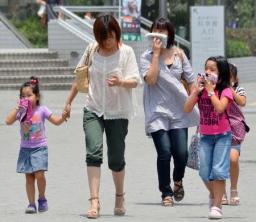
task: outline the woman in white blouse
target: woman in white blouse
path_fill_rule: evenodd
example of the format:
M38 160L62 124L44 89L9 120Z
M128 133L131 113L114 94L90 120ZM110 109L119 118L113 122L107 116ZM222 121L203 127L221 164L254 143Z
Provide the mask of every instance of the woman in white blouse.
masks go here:
M105 130L108 153L108 165L111 170L116 191L114 213L116 215L125 215L124 200L124 189L125 163L124 153L125 151L125 140L128 130L128 120L133 115L132 98L132 88L135 88L140 80L140 77L136 60L135 55L132 48L121 43L121 31L118 23L112 15L104 15L96 18L93 29L98 48L92 57L92 63L89 69L89 91L85 98L85 102L83 122L85 135L87 171L90 193L90 198L91 206L87 213L87 218L97 218L99 215L100 204L99 203L100 167L102 163L103 145L103 133ZM64 109L70 113L71 107L71 103L77 94L76 81L73 84Z

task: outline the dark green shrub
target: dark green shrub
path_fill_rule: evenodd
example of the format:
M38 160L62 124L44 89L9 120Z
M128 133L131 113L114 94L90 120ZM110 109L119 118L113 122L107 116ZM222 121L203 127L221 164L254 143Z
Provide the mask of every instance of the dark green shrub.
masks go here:
M228 40L227 43L227 57L229 58L236 57L240 57L251 56L251 51L247 43L243 41L237 40Z
M226 35L227 39L238 40L240 40L247 43L253 56L256 56L256 28L245 28L241 29L226 29Z
M48 42L47 44L48 40L47 28L43 28L40 23L40 19L38 17L32 16L22 21L17 19L13 19L12 22L21 33L32 43L34 47L41 48L47 48Z

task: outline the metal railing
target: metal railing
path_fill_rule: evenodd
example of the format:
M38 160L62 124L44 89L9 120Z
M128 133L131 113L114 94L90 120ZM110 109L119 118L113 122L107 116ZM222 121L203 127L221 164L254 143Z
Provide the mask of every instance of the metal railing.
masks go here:
M175 40L178 46L182 45L185 46L190 52L191 47L191 43L185 39L181 37L180 36L175 34ZM147 27L148 28L150 28L151 27L153 22L143 17L141 17L141 23Z
M103 12L101 13L106 12L119 12L119 6L65 6L66 9L72 12Z
M15 26L12 25L4 15L0 12L0 21L15 35L19 40L21 42L28 48L32 48L33 47L31 43L17 30Z
M74 13L97 12L112 12L116 13L119 12L118 15L120 15L120 10L119 6L60 6L53 9L59 11L62 15L63 19L58 20L61 25L89 43L94 40L93 31L93 25L87 20L82 18ZM182 46L188 49L189 53L191 48L191 43L183 38L175 34L175 41L178 46ZM141 22L146 28L141 28L141 33L143 37L148 32L153 22L143 17L141 17ZM136 43L136 47L140 47L134 51L138 54L144 51L148 46L147 41L143 41L139 43ZM132 43L126 42L127 44L132 45ZM136 56L139 57L139 55Z
M119 17L120 15L120 7L118 6L64 6L66 7L61 6L56 8L55 10L59 10L58 9L65 15L70 18L72 18L80 22L90 28L92 28L92 25L87 22L74 14L74 13L89 12L110 12L119 13ZM190 52L191 47L191 43L185 39L175 34L175 42L176 42L178 46L183 46L189 50ZM142 34L146 34L150 28L152 24L152 21L149 20L144 17L141 16L140 19L141 19L141 23L149 29L147 30L142 28ZM119 20L120 22L120 18L118 18Z
M91 33L89 34L93 34L92 33L93 26L87 21L81 18L72 12L66 7L62 6L58 7L56 7L55 10L58 10L62 15L62 17L67 17L65 18L71 19L81 25L88 29ZM59 19L58 22L66 28L71 31L77 35L81 38L85 40L89 43L94 41L94 37L93 39L90 35L87 35L73 24L73 25L69 23L64 19Z

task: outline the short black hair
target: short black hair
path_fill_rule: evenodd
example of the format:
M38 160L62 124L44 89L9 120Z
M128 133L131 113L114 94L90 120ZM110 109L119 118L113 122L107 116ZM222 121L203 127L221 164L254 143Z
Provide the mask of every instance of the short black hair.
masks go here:
M109 34L113 34L111 33L114 32L116 36L117 41L119 44L121 37L121 29L116 19L111 15L107 14L103 14L96 18L95 22L94 23L93 30L95 38L101 48L102 47L103 43L106 39L108 39Z
M175 33L175 29L174 25L170 22L170 20L166 18L161 17L157 19L153 22L153 23L150 29L150 33L151 32L154 30L152 29L167 30L168 34L167 44L166 48L169 48L174 45Z

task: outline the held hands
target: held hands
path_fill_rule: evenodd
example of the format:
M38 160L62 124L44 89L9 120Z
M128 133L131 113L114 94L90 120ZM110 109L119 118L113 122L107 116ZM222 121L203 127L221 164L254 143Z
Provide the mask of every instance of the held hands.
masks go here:
M63 118L66 122L70 117L71 109L71 104L66 104L62 113L62 120Z
M107 83L109 87L117 86L121 86L119 87L123 86L123 82L124 83L122 79L121 79L119 75L115 74L111 75L108 79L107 77Z

